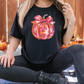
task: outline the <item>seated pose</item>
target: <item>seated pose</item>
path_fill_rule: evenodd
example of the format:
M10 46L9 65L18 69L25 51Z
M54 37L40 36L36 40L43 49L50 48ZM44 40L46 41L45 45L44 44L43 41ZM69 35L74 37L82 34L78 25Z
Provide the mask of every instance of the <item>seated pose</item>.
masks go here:
M16 15L10 34L12 37L9 48L7 52L7 53L2 56L0 56L0 78L5 79L10 81L19 82L30 82L42 84L67 84L67 82L66 78L61 77L60 74L63 70L69 67L73 64L74 64L76 73L79 83L80 84L84 84L84 60L84 45L73 45L63 50L62 47L63 44L68 45L73 35L74 31L74 25L76 20L72 9L70 5L66 3L63 2L63 0L27 0L20 4L20 5L16 13ZM22 54L23 55L14 57L14 52L17 48L19 44L20 40L22 40Z

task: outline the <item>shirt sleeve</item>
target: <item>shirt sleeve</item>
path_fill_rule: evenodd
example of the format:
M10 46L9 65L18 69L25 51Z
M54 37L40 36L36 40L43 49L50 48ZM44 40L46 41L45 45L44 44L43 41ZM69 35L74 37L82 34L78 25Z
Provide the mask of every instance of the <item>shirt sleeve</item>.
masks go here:
M18 12L17 12L12 26L10 33L10 35L16 38L21 39L22 39L23 35L21 33L21 29L18 23Z

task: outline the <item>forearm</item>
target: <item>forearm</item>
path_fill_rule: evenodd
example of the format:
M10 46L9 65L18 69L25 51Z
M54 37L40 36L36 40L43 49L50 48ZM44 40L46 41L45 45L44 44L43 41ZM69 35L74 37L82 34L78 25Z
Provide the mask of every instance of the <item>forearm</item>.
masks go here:
M63 13L66 17L69 22L68 25L66 33L64 35L63 39L63 43L66 45L68 45L74 33L74 25L76 21L75 14L74 16L73 10L71 6L69 4L65 3L62 8L63 8Z
M66 33L64 34L63 41L65 45L68 45L69 44L72 37L74 33L74 24L76 24L72 21L70 21L68 25Z
M16 38L12 37L10 41L9 47L7 51L7 53L12 52L10 53L14 53L14 52L17 48L20 42L20 40Z

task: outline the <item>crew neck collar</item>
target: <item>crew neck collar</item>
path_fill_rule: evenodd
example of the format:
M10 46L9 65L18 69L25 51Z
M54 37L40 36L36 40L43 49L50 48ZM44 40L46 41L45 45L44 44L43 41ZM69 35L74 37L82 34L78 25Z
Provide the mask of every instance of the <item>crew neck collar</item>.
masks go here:
M47 10L52 8L54 4L50 5L52 6L47 7L43 8L45 7L38 7L38 6L34 4L35 7L39 10Z

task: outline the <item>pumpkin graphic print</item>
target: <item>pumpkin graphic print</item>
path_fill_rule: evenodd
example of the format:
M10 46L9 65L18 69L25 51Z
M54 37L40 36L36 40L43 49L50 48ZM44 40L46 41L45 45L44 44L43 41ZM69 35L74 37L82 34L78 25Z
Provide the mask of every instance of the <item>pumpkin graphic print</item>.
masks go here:
M43 17L43 18L39 15L37 15L33 18L35 18L35 20L30 22L33 23L32 29L32 33L34 37L38 39L43 40L49 39L53 37L55 31L54 24L56 22L54 22L52 17L50 16L48 16L45 20L45 16L47 16L47 15L46 13Z

